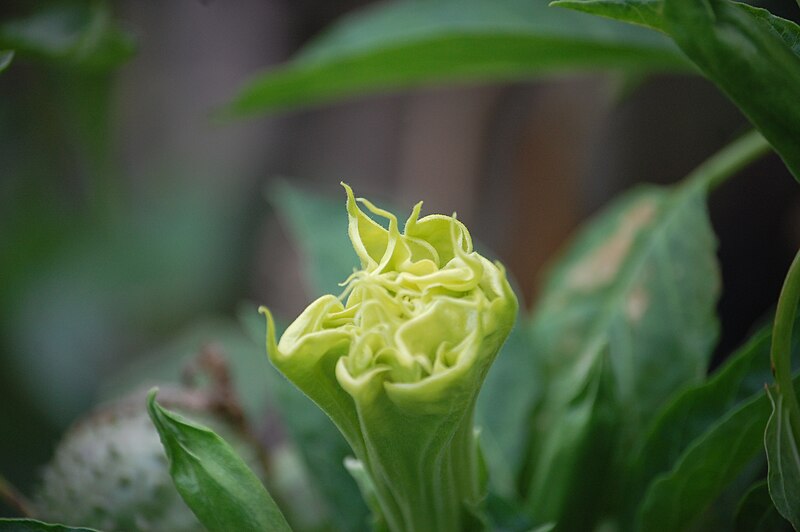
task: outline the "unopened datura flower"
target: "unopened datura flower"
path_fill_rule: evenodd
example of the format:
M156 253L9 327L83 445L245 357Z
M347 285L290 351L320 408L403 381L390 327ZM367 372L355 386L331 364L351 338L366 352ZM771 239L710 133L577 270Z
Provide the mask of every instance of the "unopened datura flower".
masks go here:
M395 216L364 199L357 200L373 215L387 220L388 229L374 220L360 208L347 185L348 234L362 265L345 282L342 296L325 295L316 300L290 325L276 345L273 321L267 309L267 349L272 363L332 418L352 448L356 458L348 464L382 526L395 531L457 531L480 528L479 510L486 484L473 423L474 405L487 371L513 326L518 306L502 266L474 252L469 231L455 217L431 215L420 218L421 202L415 206L401 233Z

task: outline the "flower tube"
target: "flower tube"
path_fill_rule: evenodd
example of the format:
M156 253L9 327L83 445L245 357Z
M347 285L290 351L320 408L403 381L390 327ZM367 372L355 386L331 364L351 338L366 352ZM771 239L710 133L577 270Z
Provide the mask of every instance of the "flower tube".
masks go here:
M272 319L268 311L267 349L272 363L330 416L345 437L369 480L369 498L377 501L383 522L393 531L456 531L480 528L479 510L486 484L473 423L474 406L486 373L514 324L518 305L502 266L474 252L469 231L453 216L431 215L420 218L421 202L415 206L401 233L395 216L363 199L357 200L373 215L388 221L387 229L361 210L349 186L344 185L347 192L348 234L362 265L345 282L342 296L324 295L315 301L289 326L277 344Z

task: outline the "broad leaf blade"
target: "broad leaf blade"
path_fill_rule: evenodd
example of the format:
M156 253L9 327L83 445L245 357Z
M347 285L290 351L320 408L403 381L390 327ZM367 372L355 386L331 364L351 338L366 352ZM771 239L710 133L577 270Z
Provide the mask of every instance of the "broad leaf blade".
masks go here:
M288 64L261 75L246 84L226 110L229 115L243 116L301 105L317 104L344 97L387 89L397 89L450 81L491 81L525 79L535 75L586 69L616 68L686 70L688 64L667 39L638 28L632 28L609 21L563 10L549 9L546 0L443 0L435 2L407 1L372 6L344 19L313 42Z
M768 479L769 491L772 499L781 515L789 521L796 530L800 530L800 451L798 447L798 443L794 438L788 410L784 408L782 395L769 393L769 397L773 410L768 422L764 438L769 466Z
M74 527L58 524L52 524L32 519L26 519L0 518L0 532L99 532L94 529L79 527Z
M557 504L541 505L538 494L547 492L552 482L560 482L559 471L546 465L554 459L569 461L577 456L554 457L540 452L551 447L568 456L572 452L561 448L553 430L587 381L587 372L601 356L607 356L616 382L620 439L617 448L618 457L629 453L644 425L677 389L702 380L718 329L714 309L719 290L719 274L715 254L715 241L706 212L704 187L684 186L671 189L643 188L626 195L598 217L554 267L531 325L534 353L543 358L548 401L533 423L537 429L530 439L534 445L533 474L528 495L537 519L559 519L551 513ZM596 460L613 460L613 456L597 456ZM571 499L570 505L581 504Z
M759 332L730 358L728 362L705 383L688 389L677 396L659 413L640 449L634 454L633 479L629 490L632 497L639 500L647 485L659 474L670 470L688 447L705 433L715 423L742 402L763 394L763 386L772 380L769 362L770 338L770 327Z
M209 531L254 530L290 531L289 525L270 495L258 479L229 445L212 431L163 408L155 402L155 390L148 395L147 407L151 418L159 433L170 464L170 472L176 487L186 503Z
M630 484L626 490L630 509L644 501L640 516L644 525L641 529L668 530L670 526L682 526L699 518L704 509L719 496L737 474L741 472L758 453L761 437L760 429L766 422L764 411L764 386L772 380L770 365L771 324L758 332L704 383L685 390L674 398L658 415L641 447L634 455ZM792 347L793 356L800 354L800 338L796 338ZM684 488L687 484L693 486L689 493ZM731 417L737 421L722 422ZM740 448L736 450L734 442L738 442ZM741 421L740 432L736 428Z
M793 23L773 16L765 10L724 0L664 0L665 28L685 53L743 112L774 147L796 179L800 180L800 104L800 56L797 48L800 44L800 27Z
M640 511L638 529L642 531L665 532L687 529L719 495L761 451L763 429L769 414L769 405L763 394L759 394L725 416L688 447L671 471L655 480L647 491Z
M574 10L606 17L659 30L663 30L663 0L556 0L550 4L551 6L568 8Z

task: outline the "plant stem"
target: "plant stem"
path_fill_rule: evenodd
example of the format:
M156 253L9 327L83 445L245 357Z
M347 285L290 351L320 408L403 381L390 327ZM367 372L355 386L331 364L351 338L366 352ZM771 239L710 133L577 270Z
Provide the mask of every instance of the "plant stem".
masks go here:
M28 501L26 497L1 475L0 476L0 499L4 500L8 505L16 510L24 517L34 517L33 505Z
M800 300L800 252L799 250L790 267L782 288L777 307L773 329L771 352L771 362L778 392L782 396L789 414L794 440L800 442L800 407L793 387L791 362L792 342L792 335L797 307Z
M730 143L704 162L690 174L685 180L689 186L698 186L706 188L710 191L715 189L721 185L738 171L765 154L770 150L771 146L757 130L753 130Z

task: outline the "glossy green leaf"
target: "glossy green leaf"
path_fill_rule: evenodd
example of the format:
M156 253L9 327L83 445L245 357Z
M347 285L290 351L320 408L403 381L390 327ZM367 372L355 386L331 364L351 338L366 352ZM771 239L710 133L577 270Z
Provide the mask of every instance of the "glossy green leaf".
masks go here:
M280 510L259 480L229 445L211 430L163 408L155 401L156 389L148 395L147 405L149 414L160 435L170 466L170 472L176 487L186 503L209 531L256 530L290 531L289 526Z
M769 466L768 480L770 495L778 510L793 526L796 530L800 529L800 450L794 436L788 409L784 408L784 397L780 394L774 394L770 393L769 398L772 404L773 410L768 422L764 438Z
M289 63L260 75L246 84L225 111L228 115L241 116L296 106L321 103L344 97L389 89L396 89L447 82L524 80L536 75L587 69L596 70L606 68L687 70L687 63L667 39L638 28L630 28L613 22L563 10L550 9L545 0L444 0L435 2L409 1L372 6L345 18L306 47Z
M736 511L734 525L734 532L791 532L793 527L779 514L770 497L766 479L752 486L739 503Z
M94 529L79 527L75 527L58 524L52 524L32 519L21 519L0 518L0 532L99 532Z
M135 50L132 36L119 28L113 20L110 7L106 2L97 1L83 4L58 3L42 7L25 18L7 20L0 23L0 48L14 48L20 56L26 56L58 63L66 63L83 67L102 69L115 66L129 59Z
M0 50L0 72L1 72L8 68L12 61L14 56L14 50Z
M573 448L580 447L581 426L594 423L591 417L576 420L572 432L577 441L565 446L559 427L564 415L574 411L579 391L586 387L598 358L607 357L615 386L620 439L617 452L624 456L631 448L635 437L675 390L702 380L717 333L715 305L719 290L719 275L715 254L715 241L706 212L704 187L689 184L674 189L643 187L624 196L595 219L554 266L531 324L534 354L542 358L545 369L544 379L548 384L547 401L533 423L538 429L531 437L534 448L533 474L528 495L537 519L559 519L552 512L566 503L567 488L557 505L551 487L568 468L551 466L556 462L569 464L578 459ZM595 460L612 461L612 456L595 456ZM598 493L608 493L608 486L598 485ZM578 475L573 480L579 485L585 481ZM606 476L610 483L615 474ZM570 498L569 506L578 503Z

